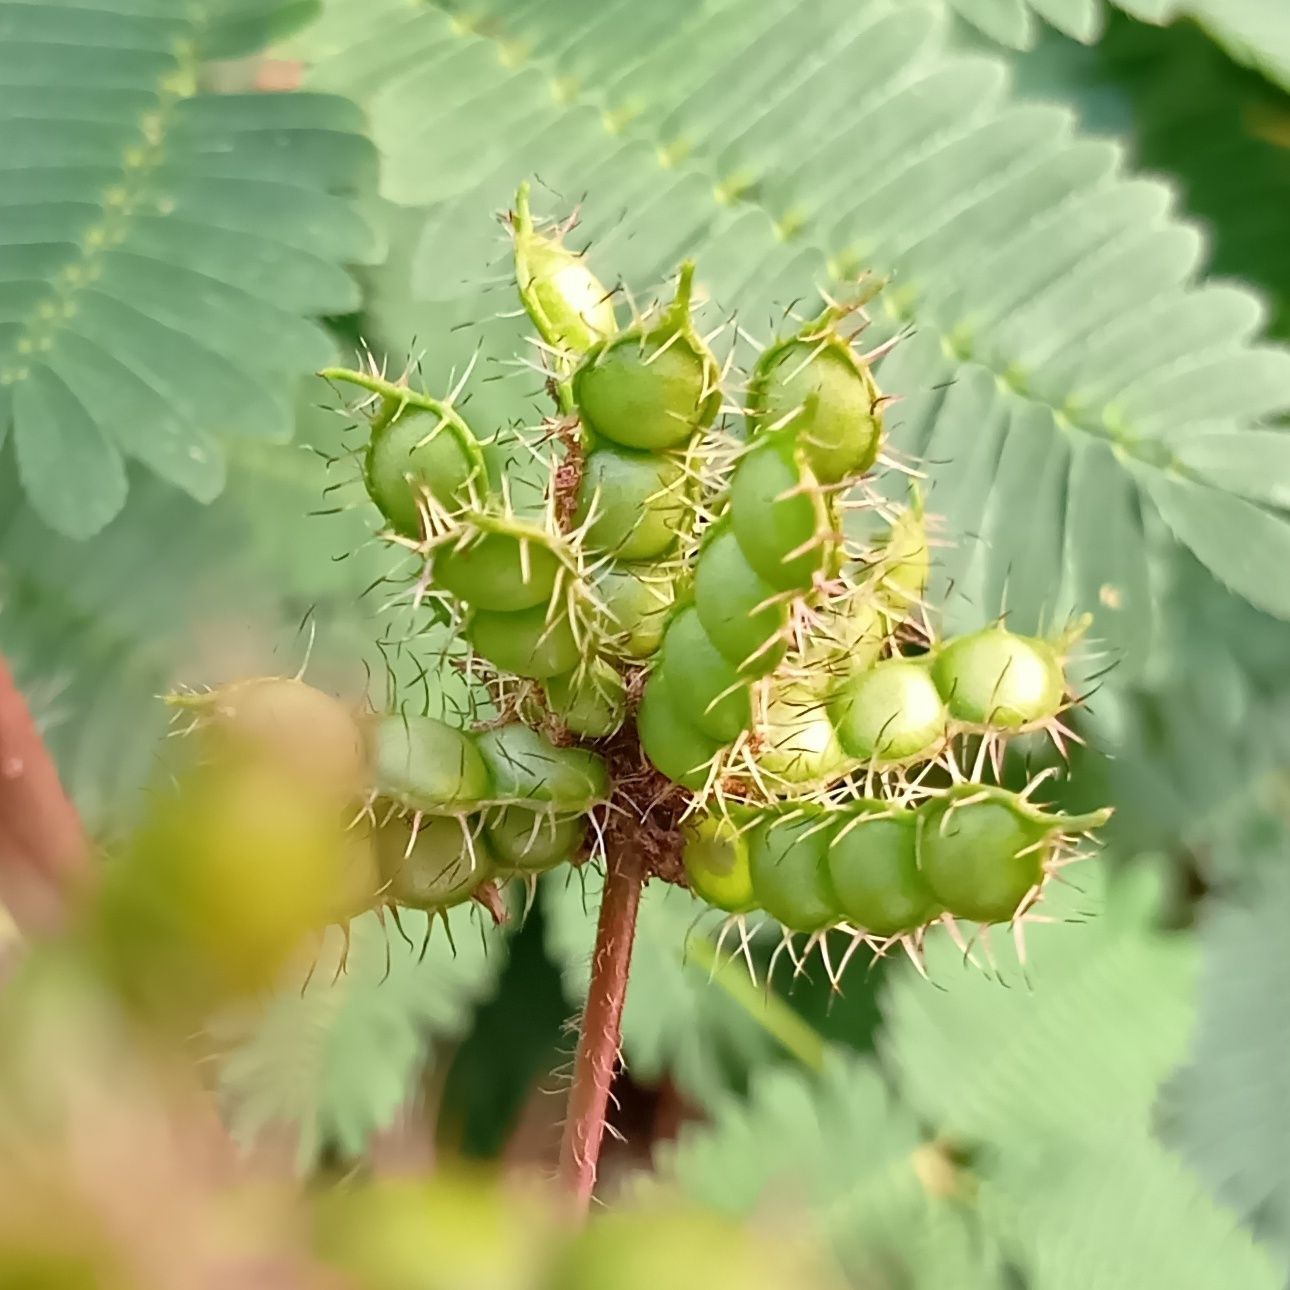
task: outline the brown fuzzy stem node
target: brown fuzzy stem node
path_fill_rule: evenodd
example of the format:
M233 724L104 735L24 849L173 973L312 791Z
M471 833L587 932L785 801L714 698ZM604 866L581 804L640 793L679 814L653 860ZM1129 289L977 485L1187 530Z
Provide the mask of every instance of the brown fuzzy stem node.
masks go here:
M609 853L591 969L591 976L576 1057L560 1154L559 1175L580 1217L587 1215L595 1187L611 1086L620 1058L621 1026L645 867L641 854L616 848Z

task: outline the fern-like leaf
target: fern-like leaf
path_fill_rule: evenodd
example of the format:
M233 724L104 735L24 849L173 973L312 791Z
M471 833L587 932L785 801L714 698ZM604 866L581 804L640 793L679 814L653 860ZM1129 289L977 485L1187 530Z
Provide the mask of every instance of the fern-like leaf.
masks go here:
M1170 1090L1168 1116L1172 1137L1218 1189L1263 1234L1290 1248L1290 1026L1283 1003L1290 991L1290 955L1284 930L1290 914L1290 877L1285 866L1285 836L1260 871L1250 875L1248 858L1237 860L1248 874L1239 891L1206 912L1201 932L1202 958L1199 1020L1191 1062Z
M929 1142L909 1109L894 1099L871 1060L837 1052L817 1078L796 1070L758 1073L746 1102L727 1099L715 1105L709 1125L684 1132L675 1145L660 1149L658 1164L664 1179L677 1181L689 1195L716 1209L742 1216L807 1216L835 1245L857 1286L899 1286L914 1290L952 1285L958 1290L1003 1290L997 1256L980 1239L970 1209L943 1188L954 1171L938 1146Z
M1290 11L1278 0L1108 0L1130 16L1157 24L1191 18L1198 22L1239 61L1257 67L1273 81L1290 88ZM1105 0L948 0L955 10L992 39L1015 48L1029 48L1037 41L1045 21L1066 34L1087 43L1100 37L1106 17Z
M0 171L5 177L0 237L0 437L10 424L24 488L47 525L79 539L100 531L124 505L130 458L203 501L220 493L226 472L220 439L229 434L282 439L290 433L296 380L331 356L333 344L311 316L352 310L358 293L343 265L373 257L377 242L347 194L375 178L374 154L355 106L333 96L314 94L216 95L198 89L202 60L245 52L303 17L316 6L291 1L205 0L186 6L143 0L110 7L10 0L0 6Z
M248 1143L267 1131L291 1133L299 1169L308 1170L327 1146L350 1158L361 1155L372 1135L389 1126L412 1093L436 1040L449 1040L463 1034L475 1004L493 988L505 959L505 940L492 929L481 940L479 911L461 907L450 914L455 951L441 925L434 929L423 961L418 957L426 916L406 911L401 917L413 947L407 946L392 927L383 929L371 914L353 923L348 971L336 977L341 937L331 934L305 991L292 982L256 1016L229 1019L215 1037L232 1046L221 1062L220 1085L234 1134Z
M938 990L910 972L895 976L884 1001L886 1025L882 1050L909 1101L925 1119L960 1137L1006 1144L1041 1137L1115 1133L1145 1124L1160 1084L1182 1057L1192 1017L1191 1000L1195 979L1193 946L1185 938L1152 930L1143 903L1151 871L1142 870L1104 914L1099 866L1089 863L1066 871L1073 888L1053 895L1044 912L1065 922L1027 928L1025 968L996 932L991 947L978 943L972 954L983 967L972 968L947 938L936 934L929 945L928 968ZM988 953L993 953L1000 980L988 971Z
M519 178L535 172L556 192L549 207L564 211L580 199L595 268L644 290L670 273L683 253L696 255L714 321L737 309L742 329L765 341L789 304L863 268L896 275L879 303L873 338L913 330L879 366L883 387L905 399L892 413L893 448L928 463L932 504L961 542L939 573L960 590L952 620L980 619L1006 606L1021 627L1060 619L1076 607L1098 611L1098 634L1129 653L1141 648L1152 612L1142 533L1159 512L1224 581L1272 612L1290 615L1290 594L1270 566L1290 553L1290 526L1278 511L1238 495L1182 455L1194 436L1228 435L1234 462L1250 444L1238 434L1290 404L1290 356L1256 343L1264 315L1256 298L1233 286L1195 286L1203 240L1173 219L1168 188L1124 175L1118 147L1078 136L1062 109L1011 101L1002 62L953 50L938 6L885 0L826 0L822 3L603 4L591 21L579 6L492 0L463 14L392 7L387 26L313 68L311 83L345 91L369 106L378 142L388 157L384 191L397 202L424 209L412 258L413 296L435 303L425 318L513 309L504 287L488 291L463 265L504 271L506 249L480 212L506 205ZM406 308L386 309L378 289L373 327L392 348L412 344ZM536 379L514 393L510 414L532 421Z

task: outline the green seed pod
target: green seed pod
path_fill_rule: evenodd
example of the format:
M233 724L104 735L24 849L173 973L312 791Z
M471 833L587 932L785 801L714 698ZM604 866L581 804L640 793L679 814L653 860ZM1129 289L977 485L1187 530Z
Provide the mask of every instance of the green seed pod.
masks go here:
M475 611L467 623L466 635L477 653L500 669L525 678L545 680L570 672L578 665L583 653L575 639L568 614L561 608L551 617L548 604L540 604L520 612Z
M687 479L683 463L672 454L634 452L606 444L591 451L585 459L575 519L578 524L587 523L583 544L589 549L608 552L624 561L659 558L676 546L679 533L689 525L693 509L687 495Z
M652 565L621 565L608 567L596 575L595 591L605 609L608 629L611 634L609 644L624 658L635 660L645 659L656 653L661 644L676 595L676 575L670 570Z
M622 677L614 667L603 659L593 659L589 664L563 676L553 678L545 684L545 693L551 710L572 733L591 738L607 737L621 729L626 713L626 687Z
M374 420L364 463L364 481L369 496L395 532L420 541L426 534L421 511L427 497L451 512L468 504L472 483L483 488L486 478L482 452L468 426L454 410L418 394L416 403L401 404L396 396L384 397L382 407Z
M377 851L387 903L428 912L442 911L464 902L493 873L493 860L476 822L459 819L432 818L421 821L414 838L407 820L394 819L377 831Z
M518 721L479 732L475 738L476 746L491 775L493 783L493 801L500 803L540 804L544 807L565 812L583 812L608 797L608 776L603 760L591 751L574 747L558 748L537 731Z
M370 753L377 793L408 809L437 814L460 814L489 797L492 787L488 770L471 736L433 717L392 714L378 717L370 731Z
M713 815L705 815L682 824L683 860L691 889L708 904L730 913L747 913L756 907L750 874L748 845L746 837L734 819Z
M535 231L529 207L529 186L526 181L517 192L516 209L511 221L514 240L516 280L523 306L544 340L554 346L580 354L617 332L617 325L611 295L585 265L582 256L568 249L559 238Z
M901 618L919 605L925 595L931 572L931 555L921 497L916 493L913 505L902 510L886 536L878 564L880 572L880 595L888 610Z
M825 672L791 677L775 677L763 712L756 725L757 743L756 762L762 771L784 784L797 786L826 783L845 773L852 764L840 742L829 712L828 699L831 680Z
M1062 706L1065 684L1064 672L1052 646L1042 639L1016 635L999 625L950 641L937 654L932 663L932 676L954 719L976 727L1015 730L1055 716Z
M694 580L695 609L708 638L745 676L756 677L769 673L785 655L789 607L782 594L762 579L748 563L731 528L724 521L717 524L706 537L696 565Z
M752 884L758 905L790 931L807 933L821 930L839 920L835 897L829 887L825 864L831 828L818 812L785 819L773 818L753 827L748 834L749 865Z
M193 712L208 755L223 759L266 757L317 789L341 798L359 797L367 788L368 768L362 728L355 713L340 700L294 677L263 677L234 682L205 693L169 695L168 704Z
M777 590L809 590L815 574L824 570L835 555L835 544L829 537L834 528L815 479L790 437L780 433L762 437L740 460L732 476L729 490L730 518L740 548L754 570Z
M573 376L573 397L585 426L594 433L624 447L655 452L680 445L713 422L720 407L719 370L712 355L695 330L689 313L694 265L688 261L682 266L676 298L655 325L633 328L591 349Z
M1010 921L1029 892L1043 882L1046 862L1062 833L1082 833L1104 823L1111 812L1101 811L1079 816L1048 815L1004 789L968 784L955 786L944 797L926 802L919 810L917 844L919 869L938 899L952 915L985 923Z
M874 666L882 656L889 636L889 621L877 604L871 588L861 587L818 608L820 623L807 639L802 654L805 666L825 670L838 679Z
M847 808L847 817L834 835L827 852L827 874L840 911L850 923L877 936L887 937L908 933L930 922L943 910L918 866L917 845L918 814L879 800L865 800Z
M669 624L660 652L656 675L666 686L674 707L688 723L709 737L724 743L731 743L751 722L750 688L740 677L735 666L722 655L707 636L693 607L685 607Z
M586 818L581 815L565 815L518 806L509 806L488 813L485 817L485 832L499 868L520 873L541 873L571 859L581 846L586 830Z
M917 661L895 658L881 662L842 683L829 709L840 741L847 753L863 762L890 764L913 760L931 753L945 736L947 719L945 708L927 669Z
M434 584L480 610L515 612L549 604L562 564L543 530L515 521L490 521L488 528L481 528L457 542L443 545L434 553Z
M749 392L752 433L783 428L792 431L817 479L832 484L867 471L875 462L883 436L880 395L869 368L833 328L834 316L832 310L798 336L767 348L757 363Z
M666 777L694 791L702 790L706 782L712 761L722 747L721 743L696 730L676 711L670 694L657 672L647 681L636 716L637 730L642 749L652 764Z

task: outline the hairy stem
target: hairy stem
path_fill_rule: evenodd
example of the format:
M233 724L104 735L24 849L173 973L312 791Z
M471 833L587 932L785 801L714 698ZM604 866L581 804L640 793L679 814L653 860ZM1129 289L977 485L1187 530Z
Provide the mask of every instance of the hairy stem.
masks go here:
M561 1149L559 1170L562 1183L571 1194L579 1214L587 1213L595 1185L611 1084L619 1061L622 1016L644 875L641 856L621 853L609 856L592 962L590 982L576 1057Z
M76 810L63 791L54 763L5 663L0 658L0 902L22 931L47 931L60 922L73 891L88 878L88 844Z

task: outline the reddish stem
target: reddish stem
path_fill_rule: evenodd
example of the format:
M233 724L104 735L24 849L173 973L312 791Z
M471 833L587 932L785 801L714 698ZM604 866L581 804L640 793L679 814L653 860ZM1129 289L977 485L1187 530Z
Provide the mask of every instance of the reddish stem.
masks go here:
M89 848L78 814L63 790L53 761L5 663L0 658L0 900L18 926L27 932L52 930L60 922L73 889L87 878Z
M598 1161L606 1125L606 1114L612 1081L619 1061L622 1017L644 874L640 855L615 855L608 860L587 999L576 1057L561 1149L559 1173L581 1216L587 1213L596 1181Z

